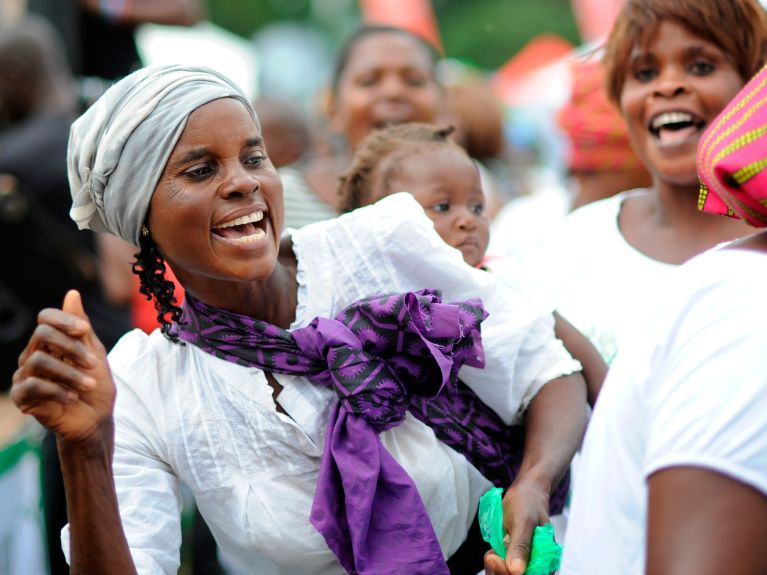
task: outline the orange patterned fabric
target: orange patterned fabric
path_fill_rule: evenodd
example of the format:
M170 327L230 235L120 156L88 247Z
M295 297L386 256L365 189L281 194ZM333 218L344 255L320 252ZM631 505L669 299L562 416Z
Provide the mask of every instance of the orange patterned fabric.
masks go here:
M617 171L626 170L636 167L640 162L631 147L625 123L616 107L608 100L603 80L604 76L602 65L597 61L587 61L577 60L572 67L573 84L570 99L559 112L559 124L568 137L571 147L568 165L572 171Z
M698 152L698 171L701 182L699 208L704 211L742 219L754 227L767 227L767 136L767 66L750 80L707 129L700 142Z

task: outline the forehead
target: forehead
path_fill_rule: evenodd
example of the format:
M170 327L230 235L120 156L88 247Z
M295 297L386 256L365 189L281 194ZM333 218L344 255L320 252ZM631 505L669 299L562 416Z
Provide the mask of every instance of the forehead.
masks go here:
M410 183L422 185L440 185L446 182L451 182L450 189L455 189L460 184L479 185L479 174L477 166L462 150L454 146L443 143L418 143L409 147L396 156L388 159L385 169L389 170L393 180L401 184Z
M238 141L260 135L260 131L250 112L242 102L233 98L222 98L204 104L196 109L190 114L174 151L175 154L179 149L191 146L207 145L229 141Z
M431 56L423 45L413 38L394 32L382 32L361 38L354 46L350 52L346 69L346 73L354 73L366 69L391 66L406 66L430 70L432 66Z
M676 48L688 48L692 44L703 47L719 49L715 43L693 31L681 23L671 20L664 20L653 29L644 30L643 34L633 46L630 55L634 56L646 53L653 53L665 50L672 50Z

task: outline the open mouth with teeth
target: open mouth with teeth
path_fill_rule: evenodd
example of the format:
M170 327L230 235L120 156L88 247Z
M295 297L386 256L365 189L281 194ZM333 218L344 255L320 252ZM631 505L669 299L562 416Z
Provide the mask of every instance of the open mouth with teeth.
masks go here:
M408 122L410 120L404 119L405 120L393 119L383 119L375 121L373 125L374 129L383 129L387 127L396 125Z
M649 129L653 136L663 143L672 143L681 141L702 132L706 124L704 120L687 112L667 112L655 116L650 123Z
M266 236L264 216L263 211L257 211L250 214L227 221L212 228L213 233L221 237L232 241L244 243L253 242L261 239Z

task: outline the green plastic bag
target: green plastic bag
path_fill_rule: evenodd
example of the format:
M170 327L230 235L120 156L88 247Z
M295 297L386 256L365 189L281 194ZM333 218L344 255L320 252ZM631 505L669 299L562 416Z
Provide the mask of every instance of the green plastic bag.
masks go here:
M479 524L481 533L483 538L502 559L505 559L506 553L506 549L504 545L502 499L503 489L495 487L490 489L481 496L479 502Z
M492 488L481 496L479 504L479 523L482 537L503 560L506 556L506 548L504 544L503 517L502 502L503 490L499 488ZM562 552L562 546L555 542L553 526L549 523L542 526L537 526L533 533L530 558L525 575L546 575L559 569Z

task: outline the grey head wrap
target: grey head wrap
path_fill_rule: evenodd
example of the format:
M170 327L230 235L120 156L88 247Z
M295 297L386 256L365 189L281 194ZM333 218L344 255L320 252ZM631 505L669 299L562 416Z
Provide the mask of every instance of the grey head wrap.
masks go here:
M97 232L110 232L137 246L152 195L169 157L181 134L191 113L204 104L225 97L236 98L244 104L258 125L257 116L251 104L236 85L214 70L176 65L162 65L144 68L126 77L107 90L71 127L68 151L68 174L73 203L70 215L80 229L90 229Z

